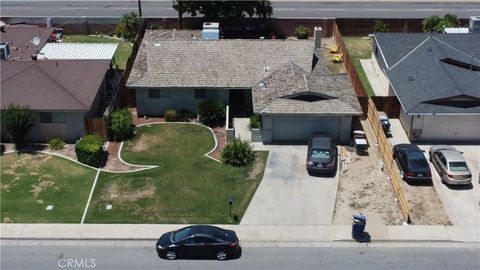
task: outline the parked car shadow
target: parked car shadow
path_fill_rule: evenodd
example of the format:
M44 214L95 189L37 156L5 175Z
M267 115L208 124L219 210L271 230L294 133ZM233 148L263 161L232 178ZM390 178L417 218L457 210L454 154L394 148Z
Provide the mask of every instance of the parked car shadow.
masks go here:
M423 180L419 181L413 180L405 180L406 183L411 186L433 186L433 181L431 180L427 181Z
M469 190L473 189L473 184L471 183L467 185L453 185L445 183L443 184L448 188L452 190Z
M178 257L178 258L174 260L191 260L200 261L213 260L217 260L217 259L213 257L209 258L205 257ZM228 257L227 257L226 261L232 260L236 260L241 258L242 254L242 248L240 245L239 250L234 256ZM165 260L169 260L167 258L163 256L158 256L160 255L156 254L157 256L158 257Z

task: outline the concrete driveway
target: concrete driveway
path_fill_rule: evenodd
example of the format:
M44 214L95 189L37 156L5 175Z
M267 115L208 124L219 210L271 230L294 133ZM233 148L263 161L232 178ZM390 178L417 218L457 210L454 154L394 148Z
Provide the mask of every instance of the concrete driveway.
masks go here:
M439 197L442 200L444 208L448 215L453 225L460 225L464 226L469 225L476 225L480 224L480 187L479 183L480 159L480 145L452 145L458 150L463 152L468 165L472 173L472 187L462 187L448 186L442 183L438 172L432 163L430 161L429 163L432 173L432 180ZM431 145L424 144L426 145L419 145L420 148L425 151L427 157Z
M338 184L338 172L333 178L309 176L306 171L305 165L307 146L303 145L287 146L281 145L269 146L270 151L263 179L256 192L240 224L262 224L289 225L298 224L302 225L325 224L331 224L333 216L336 195Z

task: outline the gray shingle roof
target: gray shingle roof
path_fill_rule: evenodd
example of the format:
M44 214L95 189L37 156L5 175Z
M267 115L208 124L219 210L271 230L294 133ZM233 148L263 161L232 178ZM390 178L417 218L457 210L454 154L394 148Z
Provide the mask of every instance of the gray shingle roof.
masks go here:
M270 73L262 82L266 83L266 87L262 84L256 84L252 89L254 112L266 114L321 114L326 115L331 114L354 115L360 115L362 112L357 98L346 74L323 74L317 73L313 74L306 71L294 63L291 62ZM315 95L326 99L314 101L304 101L290 98L300 94Z
M264 76L264 67L268 66L269 70L275 70L289 61L293 61L306 70L311 70L314 47L313 41L309 40L294 41L274 40L193 40L187 36L186 41L183 34L178 35L183 39L171 39L171 34L161 30L147 31L146 36L143 40L130 76L127 83L129 87L230 87L250 88ZM160 36L164 36L165 40L161 40Z
M402 105L408 113L480 113L480 107L463 108L429 104L427 102L440 99L446 99L458 96L468 96L480 98L480 73L440 61L447 58L480 66L480 35L476 34L424 34L376 33L375 36L388 65L386 72Z

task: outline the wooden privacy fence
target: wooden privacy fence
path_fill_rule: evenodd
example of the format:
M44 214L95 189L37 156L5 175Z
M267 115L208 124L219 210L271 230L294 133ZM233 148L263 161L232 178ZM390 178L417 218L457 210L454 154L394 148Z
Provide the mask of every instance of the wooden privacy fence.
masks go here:
M93 118L85 118L85 125L87 132L87 134L94 134L98 135L106 141L109 139L108 134L107 123L107 119L103 117L95 117Z
M409 208L406 200L400 188L400 179L399 175L396 171L393 164L393 155L392 148L387 139L380 122L380 118L377 110L375 104L370 97L368 100L368 109L367 118L371 125L373 130L374 135L377 139L379 148L382 154L384 163L384 168L388 174L402 210L405 219L407 223L411 223Z

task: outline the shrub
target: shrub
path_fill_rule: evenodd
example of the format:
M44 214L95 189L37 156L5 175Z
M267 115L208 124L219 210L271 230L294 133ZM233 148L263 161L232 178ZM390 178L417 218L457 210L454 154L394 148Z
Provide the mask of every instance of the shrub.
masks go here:
M134 127L132 123L132 117L127 107L119 110L112 112L110 119L110 129L112 133L113 139L116 141L121 141L129 139L133 136L134 132Z
M174 122L178 121L178 115L176 111L172 109L170 109L165 112L165 121L168 122Z
M377 19L375 20L374 31L377 32L388 32L389 30L389 25L383 21L379 19Z
M101 163L103 154L103 142L102 138L97 135L86 135L77 142L75 146L75 152L77 156L78 161L85 164L95 167L99 167Z
M441 21L441 19L439 16L435 15L428 17L422 21L423 29L423 31L428 33L431 32L437 32L439 31L438 27Z
M177 121L184 122L189 122L191 119L196 117L196 114L194 112L184 109L178 111L177 116L178 117Z
M310 29L307 27L300 25L295 28L295 34L298 39L308 39L308 36L310 32Z
M221 153L222 161L227 164L234 166L243 166L253 161L255 157L253 150L250 144L246 141L239 138L235 138L225 146Z
M48 140L48 147L52 150L56 151L58 150L62 150L64 148L65 144L63 138L57 137L55 137Z
M212 100L206 99L199 102L197 106L197 110L199 117L200 122L208 126L212 127L224 124L226 111L225 112L225 107L223 103L217 100Z
M252 129L259 129L261 126L261 116L257 114L253 114L255 115L251 115L250 118L249 128Z
M36 117L34 112L27 106L25 106L10 104L7 108L1 111L1 120L8 133L15 145L17 147L22 145L24 141L26 135L34 125Z

